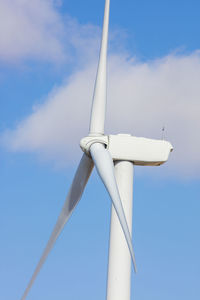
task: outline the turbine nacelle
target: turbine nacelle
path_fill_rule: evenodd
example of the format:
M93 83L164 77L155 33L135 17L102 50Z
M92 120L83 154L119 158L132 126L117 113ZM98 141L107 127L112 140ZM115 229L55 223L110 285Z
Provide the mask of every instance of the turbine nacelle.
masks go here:
M80 142L80 147L86 154L90 156L90 148L93 144L98 143L104 144L110 153L113 160L115 161L119 160L132 161L135 165L148 166L158 166L164 163L168 160L169 154L174 150L170 142L163 140L159 140L132 136L128 134L119 134L117 135L109 135L95 136L95 135L84 137Z

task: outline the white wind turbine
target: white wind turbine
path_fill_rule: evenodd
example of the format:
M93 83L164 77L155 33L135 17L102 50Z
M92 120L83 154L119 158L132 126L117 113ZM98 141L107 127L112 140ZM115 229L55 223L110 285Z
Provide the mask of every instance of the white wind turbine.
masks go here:
M105 0L105 9L103 30L99 62L94 91L90 123L89 135L81 140L80 145L84 153L77 170L62 210L44 251L28 285L21 299L25 300L40 270L58 237L80 199L90 176L94 165L110 196L112 203L110 240L109 260L107 290L107 300L130 300L131 259L136 273L136 268L135 257L132 245L131 237L132 217L132 196L133 174L133 165L152 166L160 165L167 161L170 153L173 149L169 142L162 140L156 140L132 136L128 134L110 135L104 135L104 127L106 104L107 61L107 52L108 36L109 18L110 0Z

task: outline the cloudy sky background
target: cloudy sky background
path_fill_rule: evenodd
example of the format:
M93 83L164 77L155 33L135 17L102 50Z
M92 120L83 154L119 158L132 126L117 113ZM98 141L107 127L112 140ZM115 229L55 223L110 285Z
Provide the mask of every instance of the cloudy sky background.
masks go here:
M104 1L87 1L19 0L0 0L0 149L1 203L1 224L3 240L0 277L3 283L2 299L19 299L45 244L62 204L81 153L78 145L80 138L87 134L89 117L98 56ZM165 138L172 142L174 150L167 165L160 168L136 168L134 240L140 270L134 282L133 299L146 299L148 294L154 300L199 298L200 290L196 283L199 276L199 259L197 254L200 249L198 238L199 232L199 212L200 142L199 136L200 128L199 116L200 112L200 57L198 1L169 1L165 3L126 0L127 3L113 0L111 6L108 81L108 98L106 133L126 133L160 139L165 125ZM94 173L84 197L36 282L29 299L56 299L80 299L80 295L86 299L101 299L105 297L110 202L102 186Z

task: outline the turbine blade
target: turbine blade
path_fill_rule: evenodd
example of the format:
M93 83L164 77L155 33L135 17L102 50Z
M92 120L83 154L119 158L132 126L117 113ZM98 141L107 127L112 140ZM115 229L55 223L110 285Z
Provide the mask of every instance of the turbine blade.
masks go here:
M121 200L116 181L115 176L114 170L114 166L111 155L107 149L105 149L104 145L103 145L99 143L94 143L90 148L90 153L94 162L96 168L98 173L102 180L109 194L112 201L120 222L123 231L126 239L133 263L135 272L137 272L137 271L134 252L133 250L132 241L129 229L127 223Z
M90 128L89 130L90 134L104 134L105 111L106 109L106 95L107 73L107 50L108 38L109 16L110 4L110 0L106 0L105 5L104 22L102 36L101 47L98 67L93 97L93 101L91 113L90 124Z
M40 259L38 264L26 289L21 299L21 300L25 300L35 280L43 265L54 245L61 232L76 206L81 198L83 192L92 171L93 167L93 162L89 157L84 154L81 160L70 189L67 197L59 217L48 242Z

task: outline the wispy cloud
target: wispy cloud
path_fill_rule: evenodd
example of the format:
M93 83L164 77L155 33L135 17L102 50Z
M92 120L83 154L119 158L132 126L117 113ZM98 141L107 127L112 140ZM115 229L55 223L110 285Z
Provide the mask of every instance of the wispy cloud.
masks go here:
M63 59L64 53L62 44L63 26L61 18L54 6L53 1L45 0L36 0L32 1L24 0L0 0L0 59L6 61L13 61L26 58L41 58L49 60L56 60Z
M168 172L175 174L187 174L191 176L199 176L200 162L200 141L199 137L200 125L199 117L200 107L200 53L197 51L189 55L170 55L163 58L143 63L119 53L110 55L109 62L108 103L106 132L126 132L136 135L157 138L161 138L161 129L164 124L166 128L166 138L173 143L175 150L170 161L170 167ZM17 127L4 133L2 139L9 149L16 151L36 152L56 162L68 163L77 155L78 143L80 138L87 134L89 117L96 69L96 63L91 59L87 66L71 75L62 86L53 90L40 107L34 108L33 113L25 119L21 121Z
M7 63L15 63L24 60L33 59L37 60L55 62L53 63L68 62L76 59L76 54L78 55L79 51L85 51L86 46L84 37L87 37L87 42L91 42L90 47L92 50L94 43L94 38L97 28L90 25L80 26L75 20L68 16L62 16L58 10L59 1L53 0L36 0L32 1L26 0L0 0L0 61ZM92 35L93 39L89 39Z

